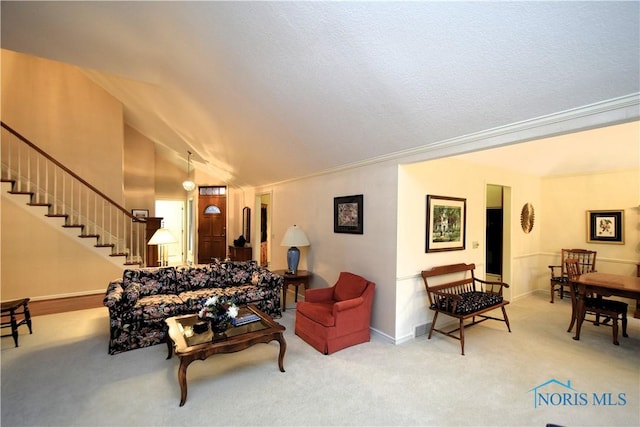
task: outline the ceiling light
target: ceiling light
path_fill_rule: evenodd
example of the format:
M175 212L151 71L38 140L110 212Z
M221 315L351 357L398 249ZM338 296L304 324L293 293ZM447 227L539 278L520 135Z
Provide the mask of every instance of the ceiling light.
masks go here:
M187 174L187 178L182 184L183 188L188 192L192 191L196 188L196 184L190 179L190 166L191 162L190 159L192 154L189 150L188 153L188 157Z

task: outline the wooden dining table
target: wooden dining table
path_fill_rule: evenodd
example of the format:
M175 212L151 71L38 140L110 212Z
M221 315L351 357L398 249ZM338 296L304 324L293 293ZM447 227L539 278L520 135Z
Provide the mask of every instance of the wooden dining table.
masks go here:
M577 282L577 297L576 310L577 322L575 340L579 340L582 323L584 322L585 314L584 297L589 293L594 293L603 296L617 296L636 300L636 307L633 316L635 318L640 318L640 277L627 276L614 274L595 272L581 274Z

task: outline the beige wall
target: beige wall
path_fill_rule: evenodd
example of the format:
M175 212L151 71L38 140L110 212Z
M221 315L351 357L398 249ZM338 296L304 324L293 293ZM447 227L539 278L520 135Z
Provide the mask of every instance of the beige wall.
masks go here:
M149 216L155 216L155 147L152 141L129 126L125 126L124 153L124 187L125 203L124 207L128 209L149 209Z
M560 260L559 252L561 248L583 248L597 251L596 266L598 271L617 274L636 275L636 263L640 261L640 210L638 205L640 201L640 169L595 174L554 177L542 179L543 209L540 219L540 225L544 232L541 250L544 254L543 265L559 264ZM587 243L587 219L586 212L590 210L623 210L625 219L624 234L625 244Z
M341 271L348 271L363 276L376 283L376 287L371 324L374 329L389 337L395 336L396 312L395 308L396 292L396 228L397 192L397 163L390 161L351 169L336 173L303 179L257 189L256 194L271 193L272 223L269 238L271 242L271 269L286 269L286 253L288 248L280 245L285 232L289 226L296 224L305 231L310 241L310 246L301 248L300 269L312 270L311 288L331 286L335 283ZM364 235L333 233L333 205L335 197L362 194L364 203ZM252 206L252 212L259 212L259 203Z
M86 247L95 243L95 239L78 239L78 229L62 229L62 218L45 218L46 208L26 207L26 196L8 196L6 191L2 191L1 202L1 296L3 300L28 297L35 300L56 297L62 297L100 293L104 292L109 281L122 276L122 266L118 267L107 256L109 249L98 249Z
M123 120L121 104L84 76L77 68L60 63L2 50L2 120L118 203L123 203ZM36 299L48 297L104 292L109 279L120 276L123 267L115 266L108 256L101 256L83 246L87 239L70 238L67 230L62 229L59 218L57 227L50 227L44 218L44 212L40 212L38 217L24 211L7 198L3 191L1 219L1 290L3 299L26 296Z
M541 204L540 178L533 176L480 165L452 158L436 160L400 166L398 183L397 296L396 308L397 314L396 340L405 340L413 337L416 327L424 326L431 321L432 316L428 308L428 300L420 272L433 266L457 263L475 263L478 277L484 277L486 242L485 231L487 184L506 186L509 197L505 199L505 218L509 231L507 252L510 262L506 267L503 280L511 285L506 296L511 299L536 290L539 273L537 269L539 246L543 230L535 225L531 233L525 235L520 226L519 215L522 205L528 202L539 208ZM426 253L426 195L436 195L462 198L466 199L466 244L464 250Z
M18 132L118 203L123 204L123 112L121 104L89 79L77 67L1 49L2 79L2 120Z

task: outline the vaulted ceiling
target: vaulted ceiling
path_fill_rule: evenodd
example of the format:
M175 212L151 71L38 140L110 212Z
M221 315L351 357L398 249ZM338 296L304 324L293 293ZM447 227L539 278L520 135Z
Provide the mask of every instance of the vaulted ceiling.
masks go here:
M233 185L256 186L315 173L436 144L441 141L640 92L640 3L634 2L126 2L1 2L1 47L78 66L124 104L125 121L169 153L183 160L190 149L197 165Z

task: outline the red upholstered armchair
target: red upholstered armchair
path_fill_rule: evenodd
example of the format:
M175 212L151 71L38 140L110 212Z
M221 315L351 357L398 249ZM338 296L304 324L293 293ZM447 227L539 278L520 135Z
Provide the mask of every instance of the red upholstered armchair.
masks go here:
M295 326L295 333L316 349L326 355L353 345L370 341L370 320L375 284L357 275L342 271L336 284L328 288L308 289L305 294L305 301L298 302Z

